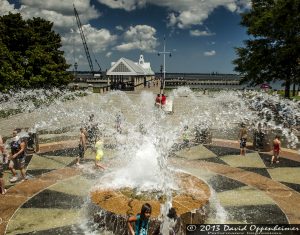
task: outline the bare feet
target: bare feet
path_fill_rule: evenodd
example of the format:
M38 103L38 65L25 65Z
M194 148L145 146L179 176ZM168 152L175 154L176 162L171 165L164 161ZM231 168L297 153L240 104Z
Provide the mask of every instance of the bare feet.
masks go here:
M106 167L98 163L95 164L96 167L101 169L106 170Z
M5 195L7 191L7 190L6 189L2 190L2 193L0 194Z

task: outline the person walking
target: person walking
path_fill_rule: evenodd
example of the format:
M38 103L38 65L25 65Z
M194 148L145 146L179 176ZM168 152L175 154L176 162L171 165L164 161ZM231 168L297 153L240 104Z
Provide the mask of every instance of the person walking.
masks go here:
M86 148L86 133L85 128L81 127L80 130L79 145L78 144L79 152L79 157L78 155L76 165L78 166L80 165L80 161L83 160Z
M104 142L103 141L101 138L99 138L96 143L95 146L96 153L95 160L95 166L98 168L100 168L104 170L107 168L101 164L100 163L101 160L104 154L103 149Z
M18 134L17 130L13 130L13 136L12 140L10 144L11 152L9 159L10 159L9 168L12 172L13 176L10 180L11 183L15 183L19 179L16 172L16 169L19 169L21 174L22 180L26 180L27 179L26 175L25 164L26 156L25 152L26 148L26 143L24 138L20 138L17 134Z
M123 114L120 110L116 115L115 126L118 133L121 134L122 132L122 126Z
M245 156L246 152L245 147L246 149L246 145L248 134L248 132L244 123L242 123L241 126L238 137L239 137L240 147L240 154L241 156Z
M159 94L158 93L155 99L155 105L156 107L160 107L161 105L162 100L161 99L161 95Z
M88 147L92 147L96 142L97 136L99 131L98 124L95 120L95 118L94 114L91 114L89 117L89 119L85 129L86 139L87 145Z
M182 147L185 148L187 148L189 151L190 147L189 133L190 135L189 130L189 129L187 125L185 127L184 125L183 135L182 133L183 145Z
M4 170L3 165L5 164L6 160L6 152L2 137L0 134L0 188L1 192L0 192L3 196L6 193L4 177Z
M161 99L161 104L162 106L166 105L166 97L163 93Z
M271 164L277 163L278 165L279 161L279 154L281 150L281 145L280 136L278 135L276 135L273 141L273 155L271 160Z

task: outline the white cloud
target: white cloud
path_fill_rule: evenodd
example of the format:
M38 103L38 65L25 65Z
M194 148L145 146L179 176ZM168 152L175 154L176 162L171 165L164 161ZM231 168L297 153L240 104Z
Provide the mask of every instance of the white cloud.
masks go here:
M108 46L115 43L117 37L116 35L112 35L107 29L96 29L91 26L91 25L87 24L82 27L88 46L93 52L101 52L105 51ZM66 46L75 46L75 48L82 47L83 47L83 43L80 36L79 31L77 28L76 32L71 32L62 37L62 41L65 47Z
M111 8L116 9L123 9L127 11L131 11L134 10L139 7L143 7L146 4L147 0L112 0L98 0L99 2L108 6Z
M168 24L166 25L171 26L175 26L177 21L177 19L174 12L173 12L169 14L168 17Z
M94 29L91 25L87 24L82 27L83 31L85 35L91 58L94 63L95 57L99 58L99 53L105 52L109 46L113 45L117 41L117 36L112 34L106 29ZM78 64L82 65L86 65L87 61L82 41L78 29L76 31L72 31L66 34L62 37L63 49L66 53L66 58L68 63L73 63L74 59L78 60Z
M106 55L106 57L110 57L112 54L112 52L107 52Z
M155 49L159 44L156 37L155 38L156 30L156 29L150 26L146 25L136 25L135 27L131 26L124 34L124 43L115 47L116 50L123 51L127 51L131 50L138 49L148 52L152 52L156 50Z
M169 8L171 12L169 16L169 24L176 26L180 28L188 28L194 25L201 25L216 8L222 6L233 12L237 11L245 7L251 0L246 0L242 1L238 0L216 0L212 1L194 0L188 0L184 1L180 0L169 0L165 1L153 0L148 1L152 3L158 5L163 5Z
M65 1L59 0L44 1L36 0L21 0L22 5L23 5L27 6L31 8L42 9L46 9L46 10L59 12L67 14L73 14L73 2L78 12L81 13L85 12L88 13L93 7L89 5L89 1L81 0L74 0L76 1L70 0L63 0Z
M129 43L124 43L115 47L116 50L121 51L127 51L139 48L139 43L137 42L131 42Z
M117 25L115 28L120 31L123 31L124 29L121 25Z
M158 6L167 7L170 11L168 18L168 26L175 26L179 28L188 28L194 25L201 25L216 8L222 6L233 12L240 12L247 8L251 6L251 0L213 0L215 1L202 0L151 0L98 0L99 2L108 6L112 8L116 8L123 9L127 11L131 11L144 6L147 4L153 4Z
M216 51L214 50L210 50L212 51L208 51L204 52L204 55L207 56L212 56L216 55Z
M86 56L83 49L83 45L79 33L77 24L75 18L73 4L74 3L79 16L91 55L93 61L94 53L104 52L108 47L116 42L117 36L113 35L106 29L98 29L91 27L88 23L90 20L95 19L101 16L101 13L96 10L94 6L90 4L90 1L82 0L50 0L46 1L34 0L20 0L21 7L13 12L20 12L23 18L26 19L34 17L40 17L53 22L54 30L62 36L62 50L64 50L67 62L73 64L75 59L81 66L87 64ZM7 11L12 10L15 6L10 4L5 0L0 0L0 14L2 12L7 13ZM77 33L71 33L75 31Z
M95 7L90 5L89 1L81 0L63 0L65 1L59 0L44 1L36 0L21 0L21 6L19 10L23 17L26 19L34 17L40 17L50 21L54 23L54 28L60 33L64 32L68 32L70 28L77 27L75 19L74 12L73 3L74 3L80 18L81 23L84 24L88 23L89 20L98 18L101 14L95 9Z
M95 37L99 39L98 46L100 51L106 45L108 40L115 41L110 34L108 30L102 29L94 29L88 24L89 20L98 18L101 14L96 10L94 6L90 5L89 1L83 0L51 0L46 1L34 0L20 0L21 5L19 10L15 10L20 12L23 18L26 19L34 17L40 17L53 22L55 31L62 35L63 38L67 38L70 34L70 30L78 30L75 18L73 4L74 3L78 13L86 35L89 39L89 43L93 43ZM5 5L3 6L7 6L7 1L0 0L0 6ZM65 43L69 40L73 40L72 37L67 40L64 40Z
M208 51L204 52L204 55L207 56L213 56L217 53L216 52L215 50L210 50L212 51Z
M195 36L211 36L216 34L206 31L194 30L190 30L190 35Z
M0 16L3 15L5 15L9 13L10 12L15 13L18 11L14 9L14 7L15 9L14 4L11 4L6 0L0 0Z

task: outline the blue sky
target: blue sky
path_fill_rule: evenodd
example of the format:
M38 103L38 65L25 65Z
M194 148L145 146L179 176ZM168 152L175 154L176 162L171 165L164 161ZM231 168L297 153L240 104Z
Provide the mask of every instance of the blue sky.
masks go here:
M68 64L78 63L78 70L89 70L88 64L73 12L73 2L78 11L92 59L98 61L103 70L108 69L112 61L116 61L121 57L125 57L134 61L138 61L139 55L143 54L146 61L151 63L152 69L157 72L163 62L163 56L157 56L157 52L163 50L163 38L166 37L166 50L172 52L172 57L166 57L166 72L234 73L234 67L231 61L237 57L233 48L243 46L243 40L247 39L246 28L239 25L240 19L240 13L250 8L250 0L50 0L46 1L34 0L0 0L0 16L10 12L20 12L25 19L35 17L42 17L54 23L54 30L62 35L63 48ZM94 63L95 71L99 67Z

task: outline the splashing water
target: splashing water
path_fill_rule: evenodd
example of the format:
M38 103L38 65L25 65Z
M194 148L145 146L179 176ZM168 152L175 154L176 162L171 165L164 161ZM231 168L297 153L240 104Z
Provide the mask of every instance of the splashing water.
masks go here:
M139 192L150 191L159 192L167 197L167 201L162 207L162 212L165 216L172 205L172 190L178 189L168 165L168 157L174 145L182 140L182 134L185 126L189 126L192 131L195 126L203 130L214 129L214 138L219 138L218 134L233 139L237 138L237 125L243 122L247 123L250 128L256 129L259 122L272 130L280 130L285 137L289 147L297 147L298 139L294 133L293 128L299 126L300 109L299 103L281 99L277 96L273 96L263 93L253 92L223 91L205 95L192 91L188 88L182 87L171 92L167 98L173 100L175 111L173 115L167 115L161 110L154 107L155 94L147 92L129 95L123 92L115 91L102 95L87 93L82 98L80 94L61 92L57 90L52 91L42 90L27 92L23 91L16 94L10 94L9 100L4 94L0 95L2 113L12 109L18 109L20 113L1 119L1 130L7 135L16 127L28 127L38 131L46 130L51 131L59 130L63 132L78 133L79 127L84 126L90 114L94 114L97 123L102 136L115 147L115 157L120 164L111 165L108 171L99 179L99 183L96 187L115 189L125 187L136 188ZM121 134L116 129L116 117L121 113ZM39 106L34 105L32 100L41 101ZM51 103L46 100L52 97Z
M287 148L296 148L299 142L296 134L300 127L300 102L286 99L283 98L278 95L272 95L262 92L250 91L244 93L244 99L247 107L255 112L258 117L251 124L253 128L257 128L258 124L272 131L277 132L284 136L287 143Z

